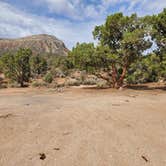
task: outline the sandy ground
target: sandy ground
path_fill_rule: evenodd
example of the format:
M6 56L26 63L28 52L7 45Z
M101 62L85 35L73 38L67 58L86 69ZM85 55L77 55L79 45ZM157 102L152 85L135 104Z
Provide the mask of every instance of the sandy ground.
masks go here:
M166 90L126 90L122 91L108 90L78 89L66 89L63 93L58 93L52 90L22 89L12 89L0 90L0 166L145 166L166 166ZM44 160L39 159L43 157Z

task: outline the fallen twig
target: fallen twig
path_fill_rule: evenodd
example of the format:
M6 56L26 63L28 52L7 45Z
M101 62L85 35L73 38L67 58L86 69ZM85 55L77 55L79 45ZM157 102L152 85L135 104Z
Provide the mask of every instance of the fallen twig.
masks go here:
M149 161L146 157L142 155L142 157L141 155L142 159L144 159L145 162L148 162Z
M8 114L4 115L1 115L0 118L1 118L5 119L10 117L14 115L12 114Z

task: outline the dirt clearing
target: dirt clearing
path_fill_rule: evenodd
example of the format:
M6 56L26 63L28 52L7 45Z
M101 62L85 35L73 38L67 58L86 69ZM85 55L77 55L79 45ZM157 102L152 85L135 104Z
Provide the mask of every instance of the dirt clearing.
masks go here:
M71 88L66 90L62 93L58 93L51 90L40 90L39 89L12 89L0 90L0 166L142 166L146 165L153 166L166 166L166 91L162 90L126 90L122 91L110 90L80 89Z

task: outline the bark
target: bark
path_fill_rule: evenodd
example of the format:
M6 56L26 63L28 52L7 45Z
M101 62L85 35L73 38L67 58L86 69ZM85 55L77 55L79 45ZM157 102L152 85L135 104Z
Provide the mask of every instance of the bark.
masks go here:
M23 76L22 78L21 76L19 82L21 87L25 87L24 86Z
M22 87L24 87L24 82L22 80L20 83L21 88Z
M105 75L101 73L98 73L94 75L98 76L97 77L102 79L106 81L108 86L111 87L112 85L112 81L111 77L107 72L108 76Z
M112 87L115 88L117 83L117 72L116 68L114 64L112 64L112 75L111 73L112 79Z
M100 73L97 73L96 76L107 81L108 82L110 82L110 78L108 77L106 77Z
M117 70L114 64L112 64L112 87L115 88L119 88L123 86L123 82L126 75L127 70L128 66L126 63L123 67L123 69L122 73L119 78L117 71Z
M118 88L122 86L123 86L123 82L126 75L127 70L127 66L126 64L123 68L123 70L121 75L118 81L117 82Z
M96 76L105 80L106 80L109 85L113 88L117 88L117 89L123 86L123 82L126 75L128 66L127 64L123 66L123 70L121 75L120 76L119 78L118 74L115 64L112 64L112 71L109 75L111 76L109 77L102 75L104 74L98 73L97 72Z

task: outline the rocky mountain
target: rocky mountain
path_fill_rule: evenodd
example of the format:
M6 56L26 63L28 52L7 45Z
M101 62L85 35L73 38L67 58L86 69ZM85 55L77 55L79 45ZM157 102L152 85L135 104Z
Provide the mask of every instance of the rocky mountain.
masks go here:
M33 54L43 54L41 55L50 54L62 56L67 56L68 50L65 45L62 41L58 39L54 36L43 34L39 35L35 35L21 38L15 39L0 39L0 55L4 54L5 52L12 51L16 51L20 48L29 48L32 50Z

